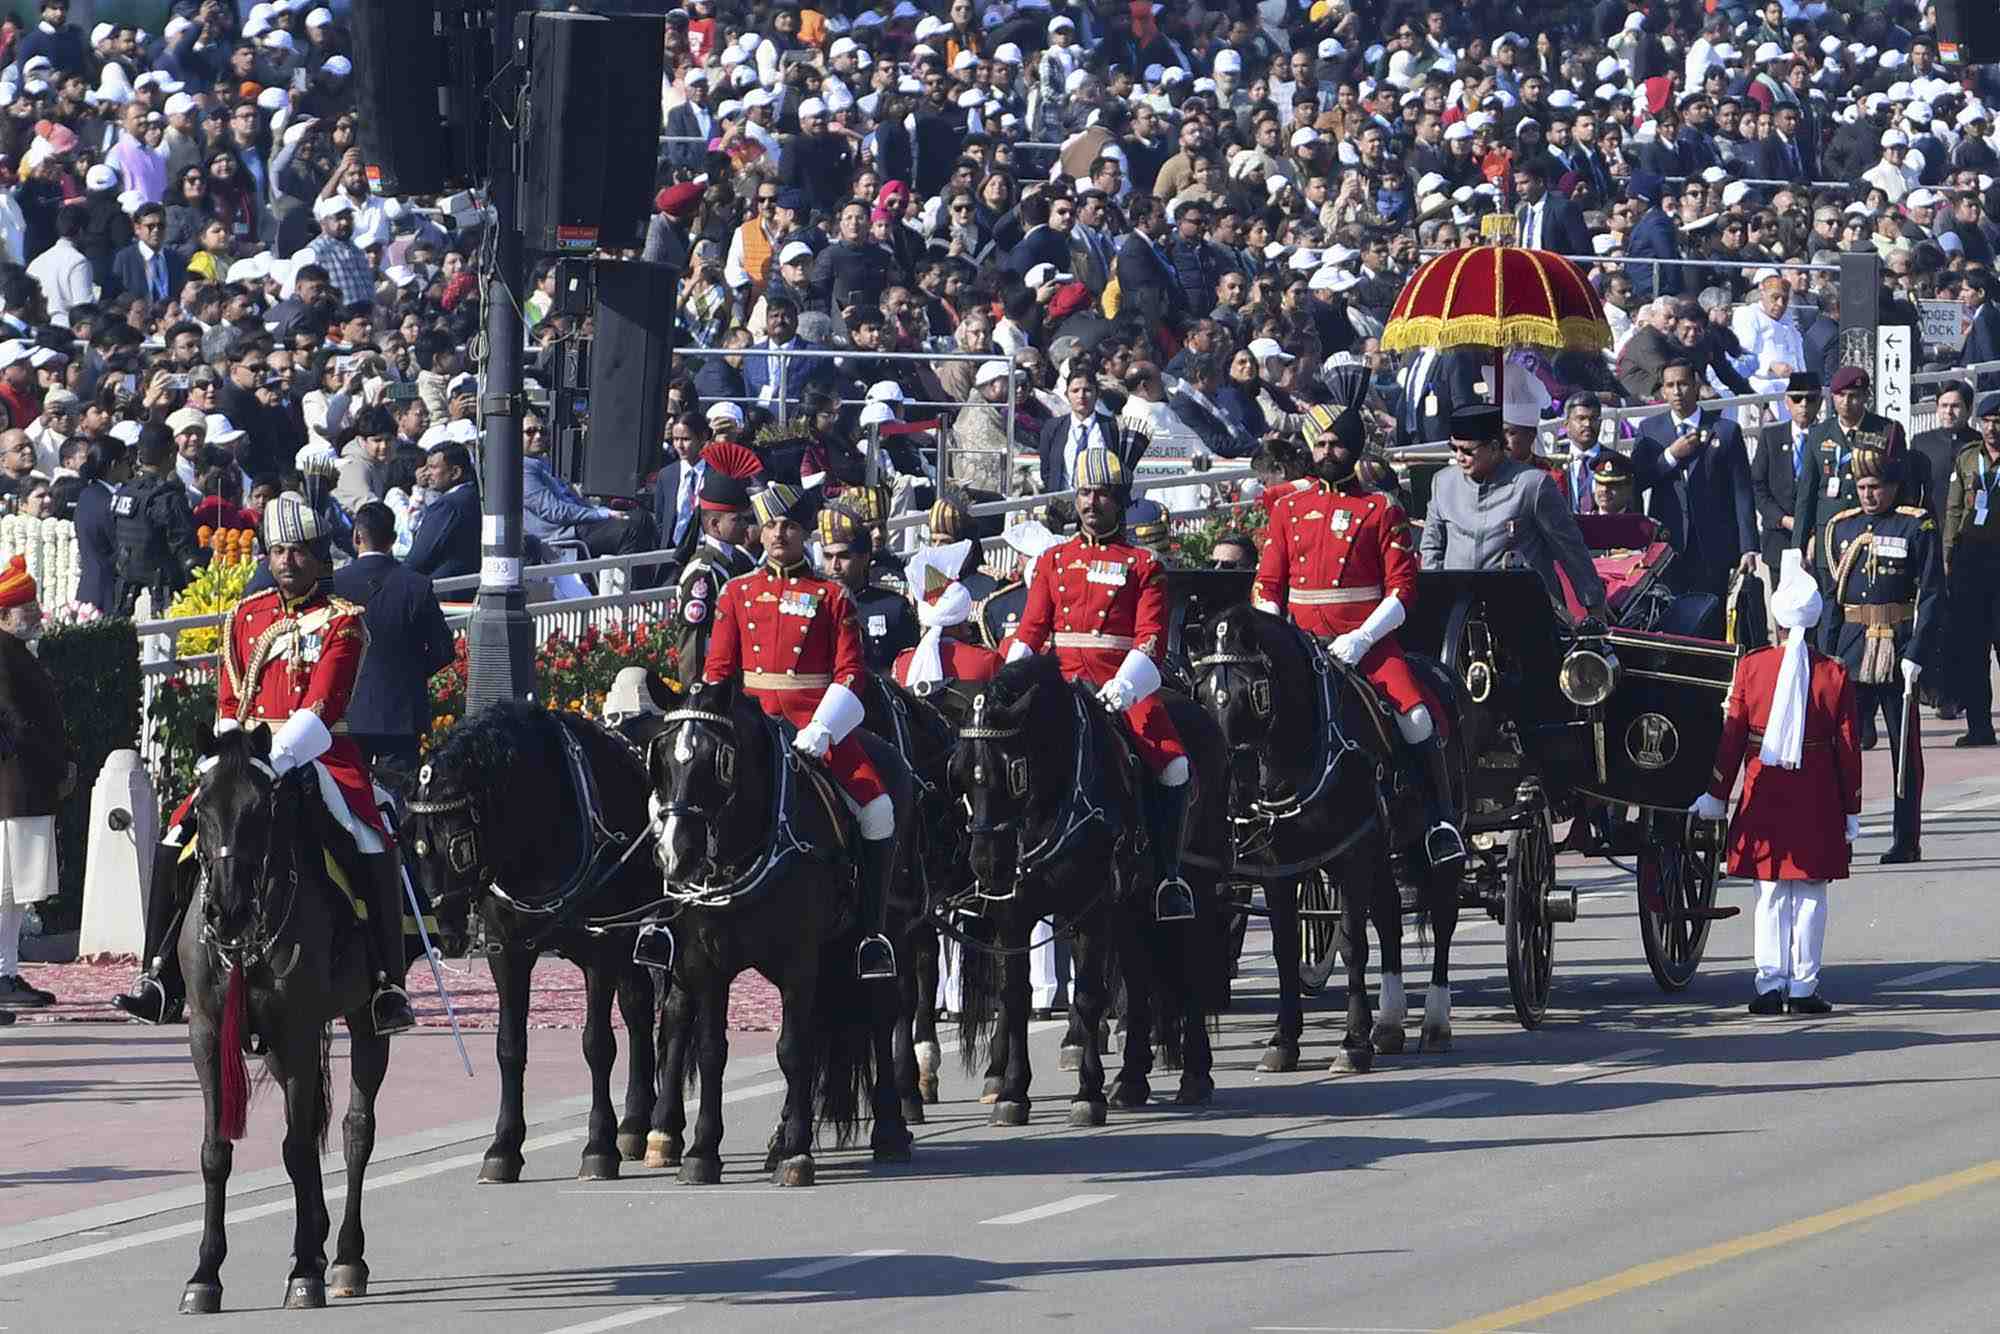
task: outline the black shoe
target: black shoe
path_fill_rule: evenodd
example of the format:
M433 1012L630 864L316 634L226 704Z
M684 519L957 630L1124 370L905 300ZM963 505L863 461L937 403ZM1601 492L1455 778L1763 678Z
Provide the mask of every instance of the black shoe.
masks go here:
M671 972L675 958L675 939L669 926L659 922L648 922L642 924L635 940L633 958L636 963L645 968L662 972Z
M388 1036L414 1028L417 1022L411 1007L409 996L401 986L385 982L372 997L370 1003L370 1014L377 1036Z
M15 975L0 976L0 1008L27 1009L42 1008L54 1003L56 998L52 993L36 989L16 973Z
M1825 1015L1834 1012L1834 1007L1817 993L1791 998L1788 1003L1789 1012L1794 1015Z
M1889 865L1913 864L1922 862L1920 847L1914 843L1896 842L1880 859L1880 864Z
M1992 730L1982 732L1970 732L1956 739L1953 744L1955 748L1977 748L1990 747L2000 744L2000 739Z
M859 979L870 981L894 979L897 975L897 967L893 948L887 938L880 934L868 934L861 939L856 948L856 972Z
M184 1022L184 1000L170 997L161 982L150 974L140 974L131 992L121 993L112 997L112 1005L138 1022L150 1025L164 1025Z
M1193 892L1189 884L1182 878L1175 876L1162 881L1156 889L1155 902L1155 919L1161 923L1193 920L1196 915L1196 905Z
M1876 726L1871 722L1860 727L1860 748L1864 751L1871 751L1877 746L1879 738Z
M10 1010L0 1010L0 1027L10 1026L16 1022L16 1015Z
M1748 1006L1748 1012L1755 1016L1772 1016L1782 1014L1785 1008L1785 998L1782 990L1772 990L1759 993Z

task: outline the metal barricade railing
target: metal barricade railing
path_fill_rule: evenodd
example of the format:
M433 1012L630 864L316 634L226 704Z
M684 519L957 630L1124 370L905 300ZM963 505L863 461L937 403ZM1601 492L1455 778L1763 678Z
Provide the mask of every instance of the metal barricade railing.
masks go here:
M1988 361L1952 367L1940 371L1918 372L1911 375L1912 399L1910 433L1913 437L1938 426L1937 409L1938 393L1943 385L1955 381L1960 381L1973 388L1975 403L1967 405L1969 410L1975 406L1981 377L2000 377L2000 361Z

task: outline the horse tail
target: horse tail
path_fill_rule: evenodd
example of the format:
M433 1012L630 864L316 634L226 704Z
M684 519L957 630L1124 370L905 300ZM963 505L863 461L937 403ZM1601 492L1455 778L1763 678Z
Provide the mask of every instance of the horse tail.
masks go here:
M829 952L831 966L822 966L815 1003L818 1084L817 1123L833 1131L837 1148L851 1145L862 1118L862 1107L874 1081L873 1026L877 1007L874 986L855 977L850 966L851 950L837 948Z
M956 1018L959 1032L959 1050L965 1072L969 1075L983 1065L987 1043L998 1023L1001 991L1004 984L1005 958L960 942L958 950L959 999ZM960 918L960 931L970 939L984 939L995 933L981 921Z
M246 1133L250 1090L244 1047L247 1025L247 986L240 963L231 966L227 982L219 1040L221 1065L220 1088L220 1135L231 1142L243 1139Z

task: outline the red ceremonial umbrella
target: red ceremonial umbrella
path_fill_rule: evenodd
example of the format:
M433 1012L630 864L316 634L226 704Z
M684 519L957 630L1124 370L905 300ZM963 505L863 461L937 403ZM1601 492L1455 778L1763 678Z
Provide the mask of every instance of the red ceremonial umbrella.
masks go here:
M1384 351L1475 346L1494 348L1496 399L1504 382L1501 371L1508 348L1524 346L1601 351L1613 342L1600 297L1574 263L1554 253L1506 245L1480 245L1448 251L1425 262L1409 277L1394 305L1380 341Z

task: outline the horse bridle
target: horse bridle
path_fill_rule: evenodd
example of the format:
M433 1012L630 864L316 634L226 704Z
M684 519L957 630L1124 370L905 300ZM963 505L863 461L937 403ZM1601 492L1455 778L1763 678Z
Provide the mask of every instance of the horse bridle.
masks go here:
M273 927L269 920L269 896L259 893L254 933L248 938L223 939L204 911L200 933L202 939L225 964L246 969L267 960L288 926L299 899L298 857L294 846L287 870L284 912ZM215 866L235 860L232 846L223 843L212 850L202 848L198 853L209 875L206 882L212 884ZM268 762L251 755L246 762L269 782L274 816L277 788L282 779ZM258 886L275 884L272 868L276 839L268 839L258 869ZM283 978L296 966L302 947L294 941L291 958L282 969L273 966L274 977ZM217 765L219 757L211 756L197 763L196 774L204 778Z
M405 803L408 813L425 817L427 822L438 816L466 811L466 822L463 829L445 829L443 846L449 868L454 874L475 884L487 878L482 862L479 829L483 819L482 806L469 789L453 797L429 799L425 796L433 776L433 767L427 763L419 769L417 795ZM414 849L420 858L430 856L432 841L419 835L414 842Z
M1021 735L1022 727L995 727L985 722L986 696L982 694L973 699L971 721L959 729L959 739L978 742L1014 739ZM1004 757L1004 772L1010 794L1017 802L1026 797L1030 779L1029 758L1024 755L1016 757ZM995 836L1013 831L1018 820L1011 819L990 823L977 823L972 811L970 795L965 795L964 799L968 817L967 834L973 836ZM974 753L973 782L982 787L986 781L985 767Z
M735 794L738 752L734 739L734 720L727 715L711 710L683 706L666 714L660 731L649 744L656 749L673 737L676 750L675 758L684 762L692 759L690 731L681 724L706 724L727 730L725 737L717 739L715 774L717 782L731 797ZM683 801L660 802L654 816L655 833L663 831L665 819L670 817L693 818L712 825L715 818L713 813L695 804Z
M1331 738L1317 781L1309 792L1282 802L1252 801L1260 817L1271 822L1293 818L1312 805L1324 791L1343 759L1360 747L1341 729L1334 699L1333 680L1336 672L1352 672L1326 652L1313 650L1310 655L1318 682L1320 711ZM1262 679L1251 679L1249 704L1253 714L1261 719L1270 719L1274 705L1272 691L1276 667L1261 649L1251 653L1216 652L1195 658L1190 663L1198 675L1213 667L1256 666L1262 669ZM1219 646L1228 634L1228 620L1217 621L1214 640ZM1218 709L1228 703L1226 694L1218 682L1216 692ZM1250 745L1232 745L1231 750L1257 753L1262 764L1262 754Z

